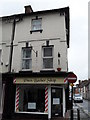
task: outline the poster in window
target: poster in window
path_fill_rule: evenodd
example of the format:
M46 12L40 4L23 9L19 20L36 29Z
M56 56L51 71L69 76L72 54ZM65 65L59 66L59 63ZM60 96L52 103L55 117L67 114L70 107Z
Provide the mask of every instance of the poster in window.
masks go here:
M54 89L52 89L52 93L55 93L57 91Z
M53 105L59 105L60 103L60 98L53 98Z
M28 109L36 109L36 103L28 103Z

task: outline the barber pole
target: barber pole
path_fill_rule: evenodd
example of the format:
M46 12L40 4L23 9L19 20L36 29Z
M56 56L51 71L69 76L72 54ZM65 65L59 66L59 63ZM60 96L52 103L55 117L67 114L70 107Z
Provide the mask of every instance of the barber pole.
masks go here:
M66 77L64 80L64 83L67 83L68 82Z
M45 112L48 112L48 87L45 87Z
M16 112L19 111L19 87L16 87Z
M16 79L14 79L13 82L13 84L16 84Z

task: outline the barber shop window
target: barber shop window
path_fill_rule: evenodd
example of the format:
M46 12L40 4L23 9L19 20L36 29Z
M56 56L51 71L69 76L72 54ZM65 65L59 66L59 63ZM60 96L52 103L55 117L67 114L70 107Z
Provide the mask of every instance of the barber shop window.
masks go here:
M31 48L27 47L28 48L22 48L22 67L23 71L25 69L31 69L32 65L32 59L31 55L32 57L31 52L32 52Z
M52 69L53 67L53 46L49 46L51 47L43 47L43 69Z
M34 85L24 85L20 86L22 85L17 85L16 88L16 96L17 96L15 102L16 100L15 107L15 111L18 112L40 112L44 113L45 111L45 86L41 85L43 86L36 85L32 86ZM17 94L19 91L19 95L17 95Z

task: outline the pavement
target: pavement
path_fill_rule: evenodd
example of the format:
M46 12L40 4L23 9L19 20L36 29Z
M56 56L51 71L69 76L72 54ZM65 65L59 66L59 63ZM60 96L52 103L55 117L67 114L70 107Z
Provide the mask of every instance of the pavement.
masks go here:
M0 120L1 120L2 116L1 112L0 115Z
M0 120L1 120L2 116L2 110L0 108Z
M85 100L83 103L73 103L73 119L76 120L78 119L77 108L80 112L80 120L90 120L90 112L88 112L88 104L85 104L86 102ZM71 112L72 111L68 110L65 116L66 118L70 118L68 119L70 120L71 116ZM89 102L87 102L87 103L88 103Z
M77 104L78 108L79 106L81 110L90 117L90 112L87 111L89 110L84 109L83 106L82 106L79 104Z
M77 102L77 106L86 114L90 117L90 110L87 108L89 108L88 104L88 100L84 100L86 103L87 101L87 104L81 103L83 104L78 104ZM90 102L90 101L89 100L89 102Z

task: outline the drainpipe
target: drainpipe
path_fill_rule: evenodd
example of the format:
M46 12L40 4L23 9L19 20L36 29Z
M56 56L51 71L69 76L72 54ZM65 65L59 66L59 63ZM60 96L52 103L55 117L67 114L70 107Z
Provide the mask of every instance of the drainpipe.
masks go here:
M9 63L9 67L8 72L11 72L12 62L13 50L13 43L15 34L15 30L16 22L22 21L23 20L22 16L19 16L19 18L17 18L14 16L12 27L12 35L11 39L10 52Z
M11 25L13 25L12 28L12 35L11 39L10 52L9 65L9 72L11 72L12 61L13 51L13 44L15 32L15 29L16 21L14 16L13 24Z

